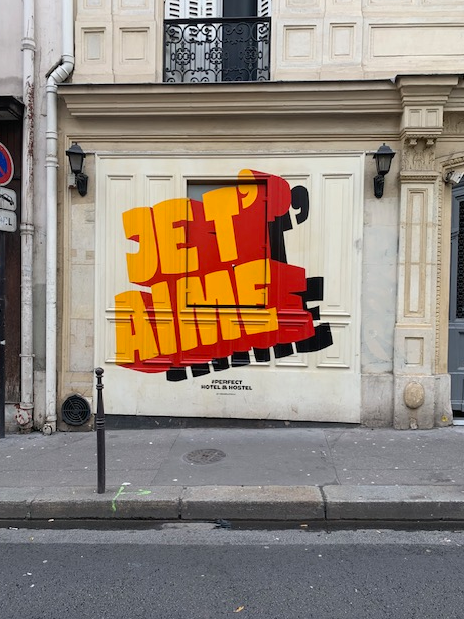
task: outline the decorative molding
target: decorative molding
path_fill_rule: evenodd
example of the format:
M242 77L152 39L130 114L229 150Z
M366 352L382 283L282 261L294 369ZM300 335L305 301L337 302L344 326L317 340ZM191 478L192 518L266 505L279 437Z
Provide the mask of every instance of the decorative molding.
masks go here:
M439 325L442 311L441 304L442 283L443 271L442 266L443 254L442 250L443 234L443 187L444 183L438 183L438 191L436 212L437 222L437 243L436 266L435 310L437 318L437 322L435 330L435 346L434 357L435 361L433 370L436 372L440 365L440 330Z
M399 115L402 110L398 89L388 80L367 80L348 82L272 82L204 84L123 84L63 84L59 86L59 93L63 98L71 115L77 117L98 117L161 116L166 117L189 116L234 116L247 115L256 116L277 115L288 116L292 114L310 115L317 114L365 114Z
M443 109L449 98L452 91L459 83L459 76L442 75L420 76L397 76L396 83L400 92L403 108L403 115L401 125L401 138L408 142L410 146L416 146L420 140L425 140L427 146L434 146L436 140L443 132Z
M403 223L405 227L404 262L404 301L402 314L406 319L417 318L425 318L427 314L426 280L428 272L427 266L428 250L428 241L427 234L431 196L426 187L405 187L405 215Z
M406 140L407 144L412 147L416 146L420 140L424 140L427 147L434 146L436 142L437 137L442 133L438 130L436 134L432 134L428 131L423 133L411 133L408 131L403 131L401 134L401 138Z
M252 137L249 133L235 133L229 125L226 132L207 135L203 133L194 126L186 124L178 134L164 133L152 129L142 132L124 131L120 128L112 129L113 133L105 133L100 126L92 133L87 129L75 135L74 141L91 143L98 142L121 145L122 139L124 148L129 144L144 144L143 152L161 154L153 148L154 145L178 143L183 144L195 143L197 147L201 136L201 143L219 145L226 144L230 146L231 140L236 144L241 143L249 143L259 137L260 143L282 143L288 146L289 142L293 144L302 144L301 151L297 151L282 153L291 158L295 153L306 152L314 153L314 148L308 149L308 142L333 142L335 134L338 143L345 144L344 153L359 154L360 150L351 150L355 142L368 139L378 142L382 140L390 142L397 139L397 134L389 131L382 131L382 127L377 127L375 134L368 125L364 132L360 131L341 136L338 129L325 129L308 127L308 130L292 133L287 130L277 133L274 128L271 132L269 125L255 126ZM220 157L224 156L224 150L208 149L203 152L213 153ZM232 150L228 147L227 154L243 154L244 150ZM147 150L147 143L152 150ZM263 152L260 156L268 156ZM86 150L87 154L92 151Z
M353 60L355 53L356 23L335 23L330 25L330 41L329 45L330 51L330 61L340 61Z
M406 170L400 172L400 179L402 183L411 183L418 182L433 183L440 177L439 172L423 170L425 171Z
M460 156L452 159L446 159L446 161L442 162L442 166L443 170L448 170L460 165L464 165L464 156Z
M283 37L284 41L283 52L283 60L287 62L292 61L309 62L315 60L315 50L316 26L307 25L309 26L284 25L283 30Z
M423 137L416 136L415 140L411 140L411 136L407 136L402 152L402 173L409 171L419 172L428 171L433 171L435 167L435 149L430 147L430 139L424 139Z

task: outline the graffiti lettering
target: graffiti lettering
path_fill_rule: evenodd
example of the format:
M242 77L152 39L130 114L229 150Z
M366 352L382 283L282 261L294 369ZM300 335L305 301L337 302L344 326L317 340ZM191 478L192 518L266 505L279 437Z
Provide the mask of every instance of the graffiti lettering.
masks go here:
M302 268L287 264L284 250L276 253L273 247L274 237L283 245L277 222L288 216L292 195L286 180L245 169L240 173L238 185L224 187L205 193L201 202L184 198L164 201L150 207L136 207L122 214L125 237L136 244L137 251L126 254L127 272L130 283L143 287L116 294L116 363L143 372L158 372L194 366L194 375L203 375L209 371L207 364L212 361L214 369L227 369L221 360L230 355L241 365L248 359L248 350L255 348L257 361L267 361L266 351L271 347L293 351L291 343L296 342L309 349L318 343L307 344L317 334L313 324L313 313L305 305L308 295L306 276ZM293 206L301 211L300 222L308 218L309 204L304 190L293 191ZM252 389L239 383L212 381L206 388Z

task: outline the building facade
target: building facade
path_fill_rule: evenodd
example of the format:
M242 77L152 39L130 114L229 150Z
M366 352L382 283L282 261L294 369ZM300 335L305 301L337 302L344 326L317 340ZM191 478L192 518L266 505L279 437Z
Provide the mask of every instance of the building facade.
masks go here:
M39 318L45 306L45 372L39 376L34 418L36 427L69 428L74 419L66 407L80 401L84 412L75 421L81 429L90 428L97 366L104 368L105 412L137 425L139 419L180 417L357 423L401 428L430 428L453 423L463 408L460 350L464 217L460 225L460 180L464 170L464 18L459 0L246 0L240 1L64 0L61 63L46 77L47 126L46 257L39 256L38 270L46 273L46 295L34 307L34 324L44 332ZM76 142L85 153L86 192L69 170L66 153ZM384 192L374 188L378 149L385 144L394 154L389 172L379 180Z
M5 258L3 267L5 272L5 379L4 383L5 411L2 415L7 431L42 427L45 421L46 332L45 327L46 277L45 269L46 257L47 220L45 202L47 193L45 172L47 163L46 134L47 107L46 102L47 77L60 62L62 52L61 31L62 16L55 0L47 0L43 2L6 0L2 4L0 24L0 43L3 61L0 67L0 140L1 148L0 195L16 198L15 210L10 210L7 219L15 220L14 230L1 231L5 241ZM4 174L7 154L12 158L12 175ZM0 205L3 210L12 206L4 197Z

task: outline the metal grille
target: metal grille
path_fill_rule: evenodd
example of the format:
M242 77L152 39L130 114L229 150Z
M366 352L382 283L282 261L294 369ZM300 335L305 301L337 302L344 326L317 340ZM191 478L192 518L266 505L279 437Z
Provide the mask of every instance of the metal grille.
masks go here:
M82 425L88 421L91 413L89 404L86 399L78 395L72 395L65 400L62 406L62 420L69 425L77 426Z
M270 77L270 18L239 18L233 19L203 18L199 21L190 19L186 20L165 20L164 40L165 50L165 62L164 81L170 83L184 82L189 83L201 82L256 81L268 81Z
M456 311L456 317L460 319L464 318L464 201L459 203L459 225L458 248L457 270Z
M184 460L192 464L199 464L201 465L214 463L219 461L226 457L226 455L223 451L216 449L199 449L188 453L183 456Z

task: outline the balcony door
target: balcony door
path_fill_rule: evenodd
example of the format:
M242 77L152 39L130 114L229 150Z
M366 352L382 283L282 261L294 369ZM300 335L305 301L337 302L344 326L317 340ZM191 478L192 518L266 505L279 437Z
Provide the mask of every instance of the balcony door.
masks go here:
M261 21L257 18L268 18L270 14L270 0L165 0L165 82L190 82L259 81L269 80L269 59L270 27L269 19Z

